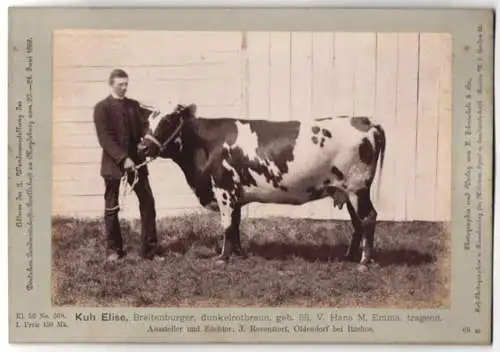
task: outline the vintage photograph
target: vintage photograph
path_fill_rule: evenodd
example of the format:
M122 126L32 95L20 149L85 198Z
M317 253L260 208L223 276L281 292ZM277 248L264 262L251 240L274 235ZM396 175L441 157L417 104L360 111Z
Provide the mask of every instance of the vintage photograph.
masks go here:
M52 36L52 205L51 264L52 306L64 307L230 307L437 308L449 308L451 279L452 109L452 34L439 32L166 31L56 29Z

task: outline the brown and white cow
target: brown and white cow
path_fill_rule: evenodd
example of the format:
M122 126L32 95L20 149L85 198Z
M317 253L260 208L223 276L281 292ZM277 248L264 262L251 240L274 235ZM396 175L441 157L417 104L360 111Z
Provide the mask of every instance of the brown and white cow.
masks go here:
M356 260L362 243L361 263L366 265L371 259L377 213L370 198L370 190L380 156L380 168L382 168L386 143L384 129L379 125L374 125L369 118L340 116L317 119L307 122L292 121L280 122L226 118L206 118L196 117L196 105L187 106L178 105L174 112L161 117L151 118L149 131L139 146L139 151L149 157L171 158L182 170L188 183L204 207L219 211L224 229L223 249L219 259L226 261L232 253L245 256L240 241L239 229L242 206L252 202L300 205L319 198L331 197L335 206L341 208L346 204L355 230L346 255L350 260Z

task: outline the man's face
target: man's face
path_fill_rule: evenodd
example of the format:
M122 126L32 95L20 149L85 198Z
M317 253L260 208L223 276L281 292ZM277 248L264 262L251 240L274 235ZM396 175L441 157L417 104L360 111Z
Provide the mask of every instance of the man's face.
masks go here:
M113 81L111 86L113 93L119 97L124 97L127 91L128 85L128 78L124 77L114 77Z

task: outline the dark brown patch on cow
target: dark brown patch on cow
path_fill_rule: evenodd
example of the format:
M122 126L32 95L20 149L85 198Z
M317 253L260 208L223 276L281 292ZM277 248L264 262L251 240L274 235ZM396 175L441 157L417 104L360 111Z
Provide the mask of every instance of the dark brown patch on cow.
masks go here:
M325 139L323 138L322 138L320 143L320 147L323 148L324 146Z
M287 192L288 190L289 189L285 186L280 185L279 188L281 190Z
M226 200L228 197L226 193L223 193L222 197L224 197L222 198Z
M227 160L231 160L231 165L240 177L240 181L242 185L251 186L251 185L256 186L257 182L251 174L249 169L251 169L262 175L267 173L265 172L268 168L256 161L250 161L247 157L243 152L241 148L236 147L229 150L225 149L223 151L223 158ZM270 182L272 176L268 175L264 177L266 177L266 181Z
M332 120L332 117L325 117L321 118L315 118L314 121L321 121Z
M363 163L368 164L368 165L372 163L374 155L374 152L371 144L367 138L363 138L363 139L359 148L359 155L360 159Z
M332 137L331 132L325 129L322 129L322 133L325 137L330 138Z
M251 131L257 135L258 141L258 145L255 151L261 160L264 160L264 164L256 159L249 159L248 157L239 146L232 147L228 153L228 159L231 165L240 177L241 184L246 185L257 185L256 181L251 174L250 169L260 175L264 176L267 182L271 183L273 187L278 188L284 174L288 173L288 162L294 161L294 149L299 131L300 127L300 122L295 121L279 122L272 122L261 120L238 120L240 123L249 125ZM275 172L269 167L271 161L276 165L278 172ZM235 120L232 120L233 125Z
M240 120L241 123L249 123L251 131L257 134L258 142L256 153L261 159L273 161L282 175L288 171L288 163L294 160L294 150L300 127L300 122L296 121L276 122L272 122L261 120L244 121Z
M225 207L227 204L227 202L226 201L222 201L222 203Z
M311 130L312 130L313 134L318 134L320 130L320 127L316 126L313 126Z
M216 202L209 173L202 170L209 171L210 167L206 167L211 163L209 160L209 155L206 150L198 143L199 139L197 132L203 132L208 134L208 128L205 127L202 120L194 119L186 122L181 135L182 143L184 147L182 151L177 150L170 156L179 166L182 170L186 178L188 184L195 194L202 206L205 206ZM223 127L224 132L229 134L234 131L226 131L226 126Z
M318 144L318 138L316 136L312 136L312 138L311 139L314 144Z
M337 177L338 179L342 180L344 179L344 175L340 169L335 166L332 166L331 171L331 173Z
M369 130L372 126L370 119L368 117L360 116L358 117L352 117L351 120L351 125L355 128L362 132L368 132Z
M324 185L327 185L331 183L331 180L330 179L326 179L324 182Z

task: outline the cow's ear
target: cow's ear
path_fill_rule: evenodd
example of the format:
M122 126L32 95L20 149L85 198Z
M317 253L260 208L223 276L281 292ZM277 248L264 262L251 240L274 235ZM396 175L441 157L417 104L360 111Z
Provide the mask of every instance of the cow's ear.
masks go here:
M197 106L195 104L191 104L188 106L188 110L189 112L191 117L196 117Z

